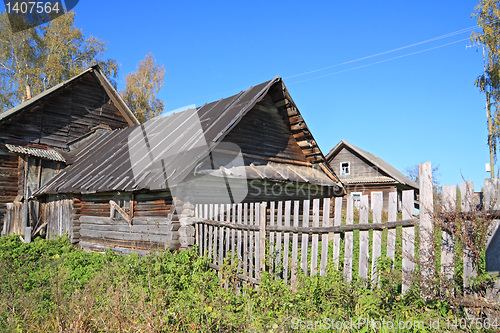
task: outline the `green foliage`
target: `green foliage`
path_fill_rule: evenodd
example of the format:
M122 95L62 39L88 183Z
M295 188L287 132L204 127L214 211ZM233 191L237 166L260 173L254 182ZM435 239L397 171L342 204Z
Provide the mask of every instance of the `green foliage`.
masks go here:
M26 85L30 86L31 94L36 95L78 74L94 64L99 64L105 74L109 77L116 77L118 69L116 60L104 59L103 55L106 50L105 43L92 36L85 36L81 30L74 25L74 12L68 12L47 24L12 34L6 13L0 15L0 108L6 110L26 99Z
M135 115L141 124L142 123L162 113L164 109L164 102L156 97L163 84L163 78L166 71L162 65L156 63L153 55L150 52L139 64L136 72L127 74L125 79L126 83L126 87L124 91L120 91L124 100Z
M68 239L62 238L51 240L36 239L30 244L23 244L17 236L0 237L0 331L41 332L69 331L74 332L134 331L151 332L184 332L188 331L219 332L239 331L272 332L291 331L297 321L310 322L333 321L422 321L426 323L432 320L451 318L451 307L444 301L438 299L431 302L423 301L413 289L404 296L400 297L400 274L394 270L391 259L380 258L378 262L379 280L375 286L369 286L366 281L345 282L341 272L329 265L327 276L305 276L299 272L297 284L293 288L271 275L264 272L258 288L236 280L236 272L226 261L219 280L218 272L208 267L208 259L199 257L196 249L178 253L160 252L141 257L134 254L127 256L117 255L110 251L103 253L89 253L72 247ZM348 329L345 332L380 331L366 324L358 328ZM223 288L227 281L230 288Z

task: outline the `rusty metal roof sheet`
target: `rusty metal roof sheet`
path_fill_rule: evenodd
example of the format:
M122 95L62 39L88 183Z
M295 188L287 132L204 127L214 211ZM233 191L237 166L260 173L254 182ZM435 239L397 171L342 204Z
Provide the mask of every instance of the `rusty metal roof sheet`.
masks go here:
M52 180L37 191L34 195L62 193L76 193L148 190L161 190L175 186L184 180L201 162L206 161L211 152L243 117L249 111L264 97L275 83L282 84L281 78L277 77L271 80L250 88L233 96L192 109L153 119L137 126L113 131L102 135L77 154L75 163L62 171ZM251 167L246 177L258 177L262 173L271 179L278 180L309 181L318 182L327 176L319 176L317 169L309 174L303 169L289 172L287 177L282 176L284 166L274 164L269 167L257 167L255 172ZM330 185L340 188L343 186L332 181Z
M66 161L60 153L55 150L51 149L43 149L23 146L19 146L10 144L5 144L5 147L11 152L19 154L32 156L37 157L43 159L66 163Z

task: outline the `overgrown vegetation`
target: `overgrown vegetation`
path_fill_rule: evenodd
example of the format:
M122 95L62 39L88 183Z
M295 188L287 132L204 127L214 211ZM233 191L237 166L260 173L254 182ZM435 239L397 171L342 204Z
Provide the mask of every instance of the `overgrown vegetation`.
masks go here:
M444 301L424 302L413 289L402 298L398 289L398 272L393 269L390 259L380 260L379 267L381 272L379 286L367 287L365 281L344 282L341 274L330 267L327 277L301 277L293 288L265 274L258 288L242 285L237 288L223 289L224 280L234 280L230 269L223 270L226 274L221 281L216 272L208 267L207 258L200 258L195 250L173 253L167 252L152 254L145 257L117 255L110 251L103 254L86 252L72 247L66 238L51 240L37 239L29 244L22 243L17 236L0 237L0 330L8 332L137 332L215 331L219 332L242 331L269 332L291 331L295 328L334 328L341 323L356 325L341 330L348 332L382 331L384 321L388 331L431 331L429 324L439 319L442 331L464 331L459 327L445 326L463 318L462 310ZM397 323L407 325L400 330ZM393 323L393 329L387 328L388 323Z

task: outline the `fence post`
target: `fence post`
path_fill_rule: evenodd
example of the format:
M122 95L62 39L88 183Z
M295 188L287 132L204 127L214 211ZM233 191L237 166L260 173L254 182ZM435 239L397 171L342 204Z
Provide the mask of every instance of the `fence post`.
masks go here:
M431 162L426 162L419 165L419 181L420 203L419 226L419 260L422 283L421 286L424 296L430 296L430 281L435 275L435 271L434 260L435 256L434 245L433 219L434 209L433 204L432 171Z
M443 226L441 246L442 250L441 255L441 273L442 277L441 286L441 293L444 295L453 295L454 293L453 281L454 273L454 262L455 240L453 234L446 228L451 226L454 221L443 221L447 224ZM450 186L443 186L442 189L444 212L449 213L456 213L456 198L457 194L455 184Z
M415 265L415 227L403 227L402 232L402 292L404 295L409 288L414 275ZM414 190L403 191L402 197L403 205L403 209L402 214L403 220L411 219L415 209L414 204Z
M463 282L465 293L469 293L471 286L470 277L476 277L476 270L473 263L473 254L471 249L466 240L464 240L463 267ZM474 187L472 182L466 182L461 184L461 200L462 212L469 212L473 211L473 203ZM485 180L485 199L487 199L489 194L487 180ZM489 201L485 200L486 204L485 206L488 210ZM467 239L470 237L465 237Z

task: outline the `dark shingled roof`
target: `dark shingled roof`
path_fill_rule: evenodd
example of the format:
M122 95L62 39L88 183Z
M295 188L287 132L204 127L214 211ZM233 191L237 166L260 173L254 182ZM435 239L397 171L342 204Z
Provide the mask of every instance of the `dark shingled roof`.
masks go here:
M230 97L204 105L195 110L194 109L172 114L166 117L158 117L138 126L111 131L99 137L86 148L79 152L75 159L75 163L61 172L53 179L35 193L35 195L62 193L76 193L148 190L162 190L175 185L184 180L195 168L224 138L249 110L264 98L274 84L282 84L282 79L277 77L271 80L250 88ZM311 174L310 182L333 187L343 192L342 186L332 173L328 175L318 166L314 166L315 170ZM298 168L289 174L304 173L296 177L308 179L307 173ZM326 162L322 154L321 161ZM240 171L234 169L235 174Z

